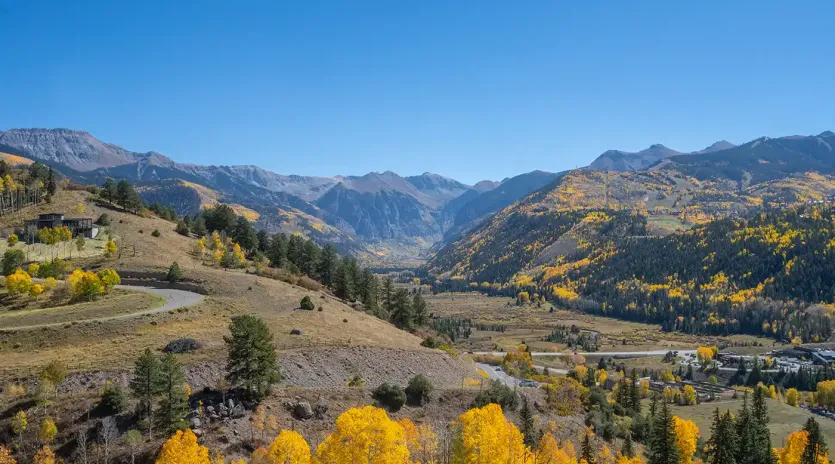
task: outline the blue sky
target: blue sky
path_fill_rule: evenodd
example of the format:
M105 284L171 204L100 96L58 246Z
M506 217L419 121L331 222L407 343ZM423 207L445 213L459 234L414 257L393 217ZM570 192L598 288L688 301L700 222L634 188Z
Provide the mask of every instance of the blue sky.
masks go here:
M391 170L406 175L432 171L468 182L501 178L536 169L556 171L585 165L606 149L638 150L657 142L682 151L698 150L721 138L737 143L765 135L812 134L835 128L835 62L832 58L834 1L633 2L363 1L247 2L0 1L1 58L0 85L0 129L19 127L65 127L87 130L100 139L137 151L157 150L179 161L209 164L255 164L284 174L331 175Z

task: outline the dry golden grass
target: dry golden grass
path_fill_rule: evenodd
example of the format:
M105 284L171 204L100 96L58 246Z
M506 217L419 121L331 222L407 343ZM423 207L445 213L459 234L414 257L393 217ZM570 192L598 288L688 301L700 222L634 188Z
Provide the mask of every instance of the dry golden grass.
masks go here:
M0 226L32 217L46 211L65 211L82 201L89 216L95 218L106 211L112 219L112 229L120 249L120 256L109 260L99 257L83 260L83 264L111 267L122 273L133 271L164 272L173 261L177 261L187 279L197 281L210 294L203 302L186 310L93 324L78 324L65 327L0 334L0 354L4 360L4 367L24 369L45 364L53 359L63 359L75 365L106 367L127 367L144 348L160 349L173 338L190 337L197 339L203 347L195 354L184 357L185 361L222 358L225 351L223 336L227 335L230 318L240 314L254 314L264 319L273 331L280 350L313 345L342 344L424 350L420 345L421 339L363 312L355 310L331 297L293 285L236 270L226 271L203 264L189 252L196 239L184 237L174 232L175 224L155 217L141 217L87 202L87 192L59 192L52 205L43 205L25 210L19 219L3 217ZM304 295L310 295L317 307L314 311L297 310ZM301 329L302 335L288 335L292 329ZM160 230L161 237L152 237L151 231Z
M164 302L163 298L155 295L139 292L131 292L117 289L96 301L87 301L75 303L64 301L59 305L55 306L49 300L49 295L45 294L36 299L26 296L20 296L13 299L4 299L4 304L8 303L5 309L0 309L0 330L15 329L30 326L50 324L70 323L77 321L114 316L139 312L161 306Z
M552 313L550 305L520 307L515 305L515 299L506 297L490 297L475 293L460 293L426 296L428 311L442 317L468 318L477 323L506 325L506 331L500 332L473 330L469 339L459 340L456 345L459 349L474 351L512 350L525 341L533 351L561 351L567 348L565 344L548 342L541 340L550 334L553 327L560 325L569 326L575 325L582 329L600 332L600 350L605 352L658 350L665 349L691 349L697 346L718 344L723 338L663 332L659 325L639 323L579 313L555 308ZM750 336L738 335L724 338L729 341L759 343L766 346L751 348L759 353L772 347L773 340Z

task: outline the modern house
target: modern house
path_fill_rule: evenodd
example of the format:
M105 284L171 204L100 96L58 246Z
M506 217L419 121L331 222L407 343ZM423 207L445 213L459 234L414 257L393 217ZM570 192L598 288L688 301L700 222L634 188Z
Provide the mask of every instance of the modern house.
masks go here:
M39 215L38 219L26 221L24 227L27 235L37 235L38 231L44 228L51 228L65 226L71 231L72 237L76 237L80 235L86 238L94 238L96 230L93 225L93 218L65 218L63 214L55 213Z

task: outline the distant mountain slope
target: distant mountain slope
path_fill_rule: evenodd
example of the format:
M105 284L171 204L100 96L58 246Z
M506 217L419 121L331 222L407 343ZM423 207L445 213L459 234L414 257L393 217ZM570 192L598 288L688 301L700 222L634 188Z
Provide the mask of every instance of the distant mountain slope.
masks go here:
M610 171L627 172L645 169L651 165L661 160L681 153L677 151L670 149L660 144L655 144L644 150L637 152L628 152L617 150L609 150L603 153L589 165L589 169L603 171Z
M411 176L404 178L410 183L422 194L431 200L436 208L441 206L452 200L457 198L471 188L461 182L432 173L427 172L418 176Z
M697 151L690 154L702 154L711 153L729 149L737 146L725 140L721 140L716 142L702 150Z
M381 175L389 181L377 188L371 188L369 179L355 179L347 183L341 182L332 188L314 204L323 210L342 219L357 236L372 240L391 239L410 237L424 237L437 239L440 235L441 229L432 216L430 208L409 192L415 188L410 184L406 189L390 175Z
M488 190L473 198L465 204L461 205L455 216L454 225L458 227L470 224L482 217L496 212L502 209L529 194L549 184L560 176L559 174L537 170L528 173L522 174L506 180L492 190Z
M332 186L336 184L337 180L325 177L287 176L274 173L255 166L208 166L178 163L157 152L138 153L127 150L119 146L99 141L87 132L65 129L14 129L4 132L0 131L0 151L32 158L50 165L68 168L67 173L73 177L100 183L107 177L124 178L135 181L156 181L169 178L177 178L208 185L220 190L235 189L242 186L262 188L274 192L289 193L309 201L319 197Z
M835 134L827 131L815 136L793 136L777 138L763 137L730 149L699 155L685 155L672 157L659 164L659 168L669 168L676 169L699 179L705 179L725 177L739 182L744 187L751 184L799 173L813 171L824 173L835 173Z
M628 172L646 169L652 165L662 160L675 156L688 154L680 152L666 147L660 144L655 144L644 150L637 152L628 152L617 150L609 150L603 153L588 166L588 169L603 171L607 171ZM706 154L729 149L735 147L735 144L722 140L712 144L704 149L690 153L689 154Z
M64 129L11 129L4 132L0 130L0 151L23 156L30 157L54 164L60 164L81 171L90 170L102 167L111 167L133 162L137 153L131 152L118 146L100 142L87 132Z

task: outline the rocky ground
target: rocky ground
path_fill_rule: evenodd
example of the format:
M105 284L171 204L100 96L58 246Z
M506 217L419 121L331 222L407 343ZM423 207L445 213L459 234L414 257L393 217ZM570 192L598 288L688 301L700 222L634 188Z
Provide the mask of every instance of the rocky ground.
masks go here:
M279 357L282 379L280 386L312 388L337 388L346 386L347 380L355 375L359 375L371 389L384 382L394 383L404 386L412 376L421 373L439 388L460 388L465 378L479 378L474 364L443 352L402 350L372 347L351 347L345 348L304 349L280 352ZM107 380L127 386L131 371L114 371L76 372L70 374L65 382L59 386L59 393L75 393L87 391L97 391ZM185 366L187 381L194 391L207 387L212 389L224 373L225 360L214 360Z

